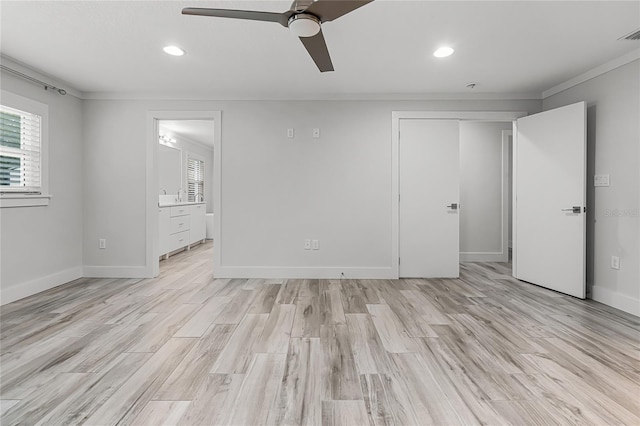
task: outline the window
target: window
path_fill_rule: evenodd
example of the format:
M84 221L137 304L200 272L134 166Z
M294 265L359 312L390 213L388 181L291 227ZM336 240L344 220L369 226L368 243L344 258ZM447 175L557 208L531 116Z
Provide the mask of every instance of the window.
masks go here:
M12 190L19 192L40 192L41 186L41 158L40 154L41 138L41 117L37 115L0 105L0 185L3 191Z
M198 201L204 201L204 161L192 157L188 157L187 164L187 194L189 202Z
M2 102L0 106L0 207L14 207L47 205L49 197L46 185L46 130L48 110L47 106L38 102L2 90Z

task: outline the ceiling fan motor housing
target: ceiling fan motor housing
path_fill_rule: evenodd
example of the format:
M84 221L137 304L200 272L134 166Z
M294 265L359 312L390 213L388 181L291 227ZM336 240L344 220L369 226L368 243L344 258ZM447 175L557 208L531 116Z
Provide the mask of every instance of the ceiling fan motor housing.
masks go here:
M310 6L314 3L314 0L294 0L291 5L290 10L296 12L303 12Z

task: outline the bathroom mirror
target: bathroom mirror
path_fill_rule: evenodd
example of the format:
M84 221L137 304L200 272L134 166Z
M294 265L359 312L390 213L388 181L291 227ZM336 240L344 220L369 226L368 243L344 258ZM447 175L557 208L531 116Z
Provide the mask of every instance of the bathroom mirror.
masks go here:
M179 189L183 188L182 183L182 153L180 149L176 148L160 143L158 151L159 192L159 196L165 194L178 196Z

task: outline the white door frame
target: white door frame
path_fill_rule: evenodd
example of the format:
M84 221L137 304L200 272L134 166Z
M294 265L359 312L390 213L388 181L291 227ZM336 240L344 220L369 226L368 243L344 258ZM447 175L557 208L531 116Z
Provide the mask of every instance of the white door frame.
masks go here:
M163 110L161 111L148 111L146 121L147 125L146 174L146 230L145 277L155 277L159 275L159 225L158 202L158 182L159 178L157 166L158 156L158 142L159 134L158 121L163 120L214 120L214 157L213 161L214 173L213 177L214 197L213 204L214 218L214 240L217 246L213 260L214 268L220 265L220 244L221 176L221 111L209 110L205 111Z
M391 260L392 273L395 277L399 277L399 267L398 263L399 255L399 138L400 120L405 119L442 119L505 122L516 122L514 121L529 114L525 112L496 111L392 111L392 180L391 203L392 207L391 222L391 241L392 245L391 252Z

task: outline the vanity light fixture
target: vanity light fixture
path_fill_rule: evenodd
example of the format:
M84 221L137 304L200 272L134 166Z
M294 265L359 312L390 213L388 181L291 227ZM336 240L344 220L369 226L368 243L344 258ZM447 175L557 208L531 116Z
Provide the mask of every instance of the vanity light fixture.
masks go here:
M454 49L450 47L446 46L441 46L443 47L438 48L433 54L435 57L440 58L448 57L454 53Z
M183 56L185 52L184 50L176 46L170 45L171 46L166 46L163 48L164 52L170 55L175 56Z
M175 139L163 134L162 133L159 137L160 141L166 143L175 143L177 142L176 139Z

